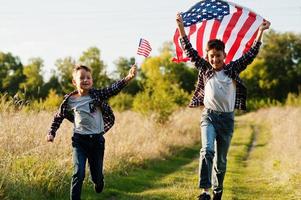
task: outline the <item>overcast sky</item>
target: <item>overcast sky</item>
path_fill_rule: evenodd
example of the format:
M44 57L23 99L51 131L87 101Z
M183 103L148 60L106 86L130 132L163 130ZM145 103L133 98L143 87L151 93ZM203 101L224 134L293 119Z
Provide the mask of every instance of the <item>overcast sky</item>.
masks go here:
M46 78L49 74L50 69L55 69L54 64L56 59L68 56L78 59L82 52L93 46L98 47L101 51L101 58L108 67L109 72L115 69L113 62L121 56L128 58L134 56L139 60L143 60L136 53L138 42L141 36L148 39L154 49L150 55L158 55L158 50L165 41L171 41L176 27L175 20L175 16L178 11L186 11L198 1L192 0L103 0L8 0L0 0L0 51L7 53L10 52L15 56L20 57L23 64L27 64L30 57L41 57L44 61L44 74ZM273 29L280 32L291 31L301 34L301 0L232 0L232 2L251 9L271 22Z

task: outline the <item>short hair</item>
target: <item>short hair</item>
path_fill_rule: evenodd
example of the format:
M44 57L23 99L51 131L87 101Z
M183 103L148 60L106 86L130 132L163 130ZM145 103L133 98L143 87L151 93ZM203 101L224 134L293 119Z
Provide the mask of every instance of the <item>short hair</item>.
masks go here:
M77 71L81 70L82 69L87 71L88 72L92 73L92 70L88 67L84 65L75 65L73 69L72 77L73 76L74 77Z
M225 50L225 46L224 42L218 39L211 39L213 40L209 40L207 44L206 50L208 53L208 51L213 49L218 50L220 50L224 52Z

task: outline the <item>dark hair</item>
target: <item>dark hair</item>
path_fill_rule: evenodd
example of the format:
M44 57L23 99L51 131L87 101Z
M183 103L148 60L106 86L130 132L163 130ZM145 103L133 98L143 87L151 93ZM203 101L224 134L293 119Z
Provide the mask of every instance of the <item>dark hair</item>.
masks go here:
M88 67L84 65L76 65L73 70L75 72L81 69L83 69L89 72L91 72L91 69Z
M73 74L73 78L77 71L78 71L82 69L86 70L86 71L91 73L92 71L90 68L84 65L75 65L73 71L72 76Z
M220 50L224 52L225 50L225 46L224 42L218 39L211 39L213 40L209 40L207 44L206 50L208 53L208 51L213 49L218 50Z

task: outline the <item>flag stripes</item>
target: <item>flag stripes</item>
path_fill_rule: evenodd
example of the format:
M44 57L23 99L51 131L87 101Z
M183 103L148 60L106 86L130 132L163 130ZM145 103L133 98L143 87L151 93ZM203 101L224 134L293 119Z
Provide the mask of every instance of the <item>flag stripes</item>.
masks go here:
M225 50L227 54L225 61L226 64L241 57L251 46L255 39L259 27L264 20L263 18L248 9L229 2L218 0L206 0L200 2L195 5L188 11L182 14L183 19L186 24L184 23L186 33L188 33L188 37L192 44L198 52L200 56L205 58L206 54L206 46L208 41L212 39L221 39L225 44ZM189 60L185 55L180 45L179 41L180 35L178 30L176 30L173 41L176 49L176 53L177 57L172 60L176 62L185 62ZM195 20L190 18L195 10L199 11L198 15L199 21L194 24ZM228 11L225 11L219 8L220 4L228 6Z
M148 57L152 49L149 42L145 39L141 38L138 46L137 54L140 55L145 56L143 57Z

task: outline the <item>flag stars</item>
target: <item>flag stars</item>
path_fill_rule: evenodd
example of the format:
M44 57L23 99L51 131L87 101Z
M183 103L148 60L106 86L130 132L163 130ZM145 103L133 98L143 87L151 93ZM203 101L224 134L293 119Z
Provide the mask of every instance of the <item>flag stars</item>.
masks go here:
M223 1L217 0L207 0L198 3L187 12L182 14L184 21L184 17L187 21L184 23L187 28L187 23L193 24L207 20L216 19L221 21L225 15L229 14L229 7L227 3Z

